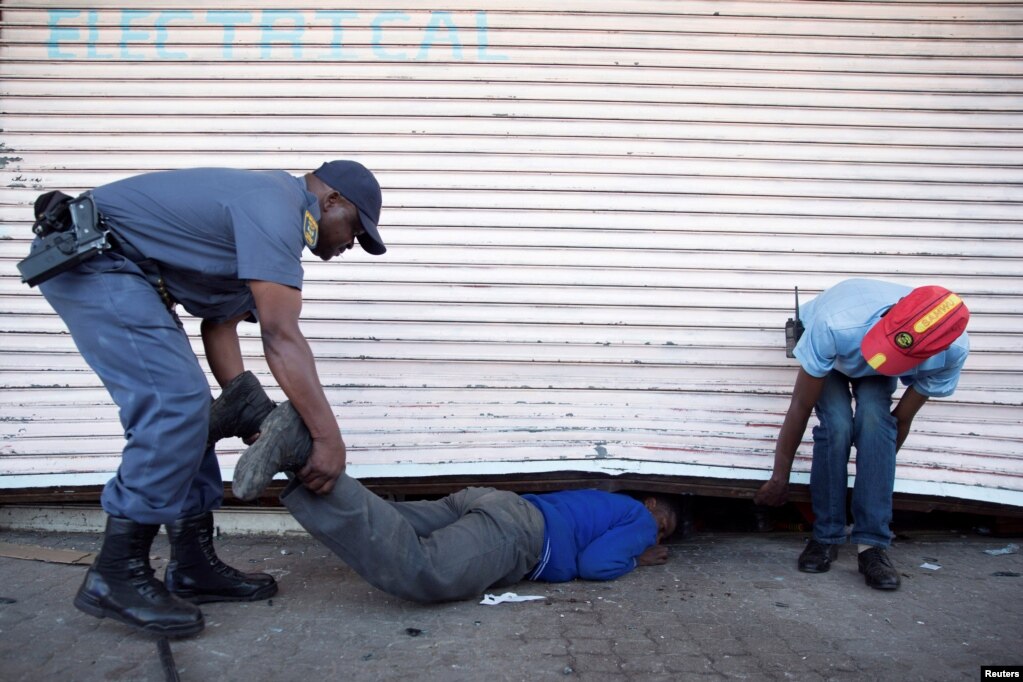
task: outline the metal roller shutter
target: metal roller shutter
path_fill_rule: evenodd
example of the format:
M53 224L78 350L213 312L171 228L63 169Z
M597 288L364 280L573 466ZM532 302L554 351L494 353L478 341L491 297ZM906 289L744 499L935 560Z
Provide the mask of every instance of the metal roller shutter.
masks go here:
M960 293L971 308L972 353L956 396L927 404L900 456L896 491L1023 505L1023 315L1023 236L1019 192L1023 177L1023 4L1012 2L728 2L647 0L485 3L363 2L343 11L333 3L222 2L216 11L188 2L2 2L2 196L0 208L0 488L102 484L117 467L122 435L114 406L41 296L19 282L14 263L27 252L31 200L47 188L79 191L141 171L205 165L307 172L327 158L355 158L375 170L384 187L383 234L391 250L380 259L355 251L338 263L307 262L304 324L349 448L350 472L360 477L560 471L656 474L732 479L765 478L795 372L782 350L782 330L797 285L805 299L851 275L886 278L912 285L938 282ZM278 398L254 327L242 341L248 364ZM803 443L794 481L808 481L809 446ZM222 448L227 479L241 443Z

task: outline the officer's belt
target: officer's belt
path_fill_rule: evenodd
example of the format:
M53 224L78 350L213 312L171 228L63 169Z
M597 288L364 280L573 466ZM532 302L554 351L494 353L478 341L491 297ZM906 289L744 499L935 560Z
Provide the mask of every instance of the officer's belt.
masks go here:
M127 240L112 229L108 224L103 225L108 231L108 240L111 246L110 251L121 255L136 264L143 273L147 280L154 288L168 309L172 310L177 303L168 291L156 261L146 257Z

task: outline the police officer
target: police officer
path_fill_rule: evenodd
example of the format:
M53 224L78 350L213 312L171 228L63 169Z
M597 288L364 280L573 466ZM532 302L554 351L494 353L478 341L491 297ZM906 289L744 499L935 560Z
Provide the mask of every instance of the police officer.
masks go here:
M108 516L103 546L75 598L75 607L97 617L110 617L144 631L170 636L194 635L205 626L198 603L213 601L249 601L270 598L278 589L271 575L240 573L218 559L212 547L212 511L222 503L223 486L210 432L211 396L207 379L175 312L176 303L201 320L201 335L209 367L220 386L231 386L244 372L237 327L242 320L259 322L266 360L276 380L314 436L312 454L298 477L312 493L328 494L346 465L346 446L320 383L311 350L299 327L304 248L327 261L358 244L374 256L386 252L378 231L382 192L372 172L354 161L331 161L299 178L282 171L259 172L218 168L197 168L139 175L96 188L91 194L116 246L39 285L43 295L65 322L81 354L103 382L119 409L126 440L117 475L106 484L101 499ZM164 582L155 578L148 561L150 545L161 524L167 525L172 554Z
M896 454L908 435L913 418L929 398L952 395L970 348L966 328L970 313L958 295L934 284L913 289L896 283L863 279L842 281L799 308L806 327L794 351L800 366L790 404L776 443L773 476L755 493L756 504L779 505L786 500L792 463L812 410L816 409L819 423L814 429L810 487L814 515L813 536L797 561L798 570L815 574L828 571L840 544L846 542L846 498L850 449L856 445L856 473L852 501L852 542L858 545L857 565L868 586L882 590L898 589L900 578L888 555ZM893 409L892 400L899 379L908 387Z

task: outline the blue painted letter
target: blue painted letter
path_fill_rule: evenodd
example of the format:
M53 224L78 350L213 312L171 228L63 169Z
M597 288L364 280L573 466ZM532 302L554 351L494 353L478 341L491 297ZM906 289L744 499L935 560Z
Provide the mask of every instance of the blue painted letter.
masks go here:
M233 53L233 45L236 25L243 23L250 23L252 19L250 12L234 11L207 11L207 21L211 23L222 25L224 29L223 46L223 58L230 59Z
M488 54L489 45L487 19L487 15L485 11L476 12L477 38L477 56L480 61L503 61L509 59L508 55L496 54Z
M89 31L88 36L87 57L91 59L111 59L115 56L112 54L102 54L98 52L97 45L99 40L98 19L98 12L95 10L89 10L87 14Z
M188 58L187 52L171 52L166 49L168 34L167 26L171 22L177 20L190 20L194 14L190 11L164 11L159 14L156 24L156 47L158 59L171 59L184 60Z
M408 15L400 12L382 12L377 14L372 23L372 41L374 54L380 59L391 60L407 60L408 58L404 52L388 52L382 47L383 37L383 25L388 22L399 21L409 21Z
M261 50L260 55L262 59L271 58L272 42L291 43L293 58L300 59L302 55L302 47L301 40L305 23L302 13L298 11L282 10L264 10L262 22ZM295 26L290 30L276 29L275 24L280 19L291 20Z
M353 53L348 53L344 52L343 27L342 22L346 19L353 19L358 17L358 13L354 11L342 10L322 10L316 12L314 18L317 19L325 18L329 20L332 27L330 58L340 60L354 57Z
M145 59L145 55L140 53L133 53L128 50L128 42L148 42L150 34L149 31L144 31L132 30L131 25L132 21L148 16L152 12L140 10L122 10L121 27L120 54L121 59L130 60L141 60Z
M48 58L53 59L73 59L76 55L70 52L62 52L59 48L59 42L77 40L79 36L79 30L75 28L65 28L56 26L64 18L70 19L78 16L81 12L74 10L48 10L48 25L50 29L50 34L48 42Z
M421 60L428 58L429 49L437 40L439 30L442 24L448 36L447 42L451 42L453 59L462 60L462 47L459 37L458 31L450 12L432 12L430 21L426 28L416 59Z

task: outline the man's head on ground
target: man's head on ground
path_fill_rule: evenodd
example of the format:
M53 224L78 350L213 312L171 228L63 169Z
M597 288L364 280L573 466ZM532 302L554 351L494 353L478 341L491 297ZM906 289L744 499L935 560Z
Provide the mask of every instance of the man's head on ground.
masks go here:
M367 168L354 161L338 160L325 163L315 171L306 175L307 188L318 198L321 216L314 236L307 231L306 239L311 251L324 260L329 260L351 248L356 238L364 250L373 255L382 255L386 250L377 228L382 202L381 189L374 175Z
M885 314L866 334L861 344L861 352L865 360L875 371L888 376L898 376L912 369L929 358L947 349L965 331L969 318L969 312L959 296L940 286L930 285L916 288L896 303Z
M658 531L657 538L659 544L674 534L678 524L678 514L677 505L671 497L665 495L647 494L641 497L642 503L651 514L657 524Z

